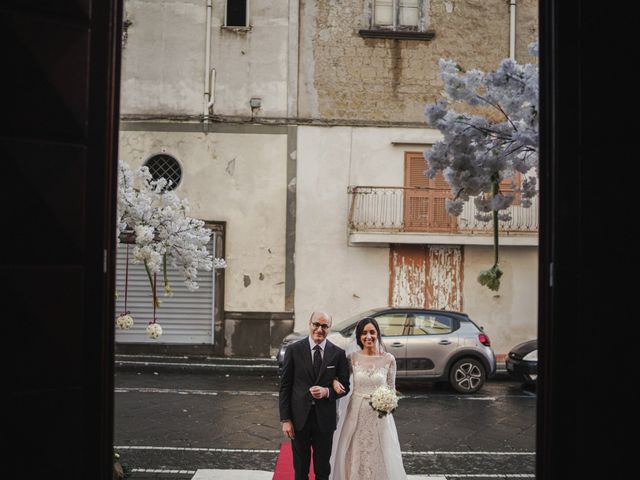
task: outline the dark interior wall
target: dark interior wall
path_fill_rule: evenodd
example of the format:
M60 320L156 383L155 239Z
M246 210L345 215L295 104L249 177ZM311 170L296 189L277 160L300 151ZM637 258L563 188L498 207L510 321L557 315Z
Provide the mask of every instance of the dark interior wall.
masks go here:
M3 183L0 194L4 212L0 248L0 274L2 279L3 359L9 402L3 409L10 415L2 431L11 448L7 451L8 478L42 478L91 479L111 478L112 461L113 333L113 290L115 197L121 2L84 0L52 2L41 0L26 2L8 0L0 8L0 44L3 78L0 144Z
M632 185L637 154L633 100L638 82L629 82L630 46L635 44L633 20L616 10L600 3L541 0L540 6L541 38L541 206L539 312L540 368L538 397L537 476L544 479L595 478L619 479L633 475L633 455L627 455L631 443L624 438L637 409L630 404L632 382L628 367L636 363L630 358L635 348L635 296L631 291L636 280L629 280L637 243L632 237L637 188Z

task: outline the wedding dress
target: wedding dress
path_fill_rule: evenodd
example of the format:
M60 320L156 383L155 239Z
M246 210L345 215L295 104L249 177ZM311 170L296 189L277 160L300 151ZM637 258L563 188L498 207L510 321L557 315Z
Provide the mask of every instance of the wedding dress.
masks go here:
M394 357L389 353L370 356L357 351L349 355L352 372L351 393L348 397L340 398L338 427L334 435L331 462L331 480L401 480L407 478L403 465L397 431L392 413L380 418L369 403L370 394L378 387L385 384L395 390L396 363Z

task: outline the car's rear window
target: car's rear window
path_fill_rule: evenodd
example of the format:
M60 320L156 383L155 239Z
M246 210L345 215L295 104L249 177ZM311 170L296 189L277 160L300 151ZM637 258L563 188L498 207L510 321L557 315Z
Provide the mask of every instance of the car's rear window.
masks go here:
M382 336L398 336L405 335L406 315L405 313L387 313L375 317L376 320L380 328Z
M454 319L446 315L426 314L417 314L411 315L409 319L412 326L411 331L411 335L428 335L447 334L452 332L454 328Z
M341 332L351 326L354 328L357 321L358 321L362 318L370 316L376 312L376 310L369 310L369 311L358 313L358 314L341 321L332 326L332 331Z

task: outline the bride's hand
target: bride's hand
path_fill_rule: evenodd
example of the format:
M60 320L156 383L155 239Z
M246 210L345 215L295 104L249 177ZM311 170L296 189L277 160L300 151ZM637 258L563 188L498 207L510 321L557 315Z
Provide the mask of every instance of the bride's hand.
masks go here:
M334 391L338 394L342 394L345 392L345 388L344 387L337 379L333 379L333 387Z

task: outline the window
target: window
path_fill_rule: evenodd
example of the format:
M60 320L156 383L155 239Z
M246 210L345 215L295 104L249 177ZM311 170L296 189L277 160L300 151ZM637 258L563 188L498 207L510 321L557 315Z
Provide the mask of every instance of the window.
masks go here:
M368 0L366 28L359 30L359 35L365 38L386 38L406 40L432 40L436 34L432 31L427 31L428 18L427 13L428 0Z
M156 154L151 157L145 162L145 166L147 166L152 177L155 180L162 178L166 179L170 183L165 187L165 191L170 191L175 189L180 183L182 175L182 170L180 164L173 156L166 154Z
M400 28L406 28L418 30L419 22L419 0L374 0L373 19L372 25L376 27L391 28L397 29Z
M397 336L404 335L405 329L405 324L406 314L384 314L375 318L380 328L382 336Z
M428 335L447 334L453 332L453 321L450 317L439 315L417 314L410 317L412 327L412 335Z
M225 14L225 26L232 27L248 27L248 0L227 0Z

